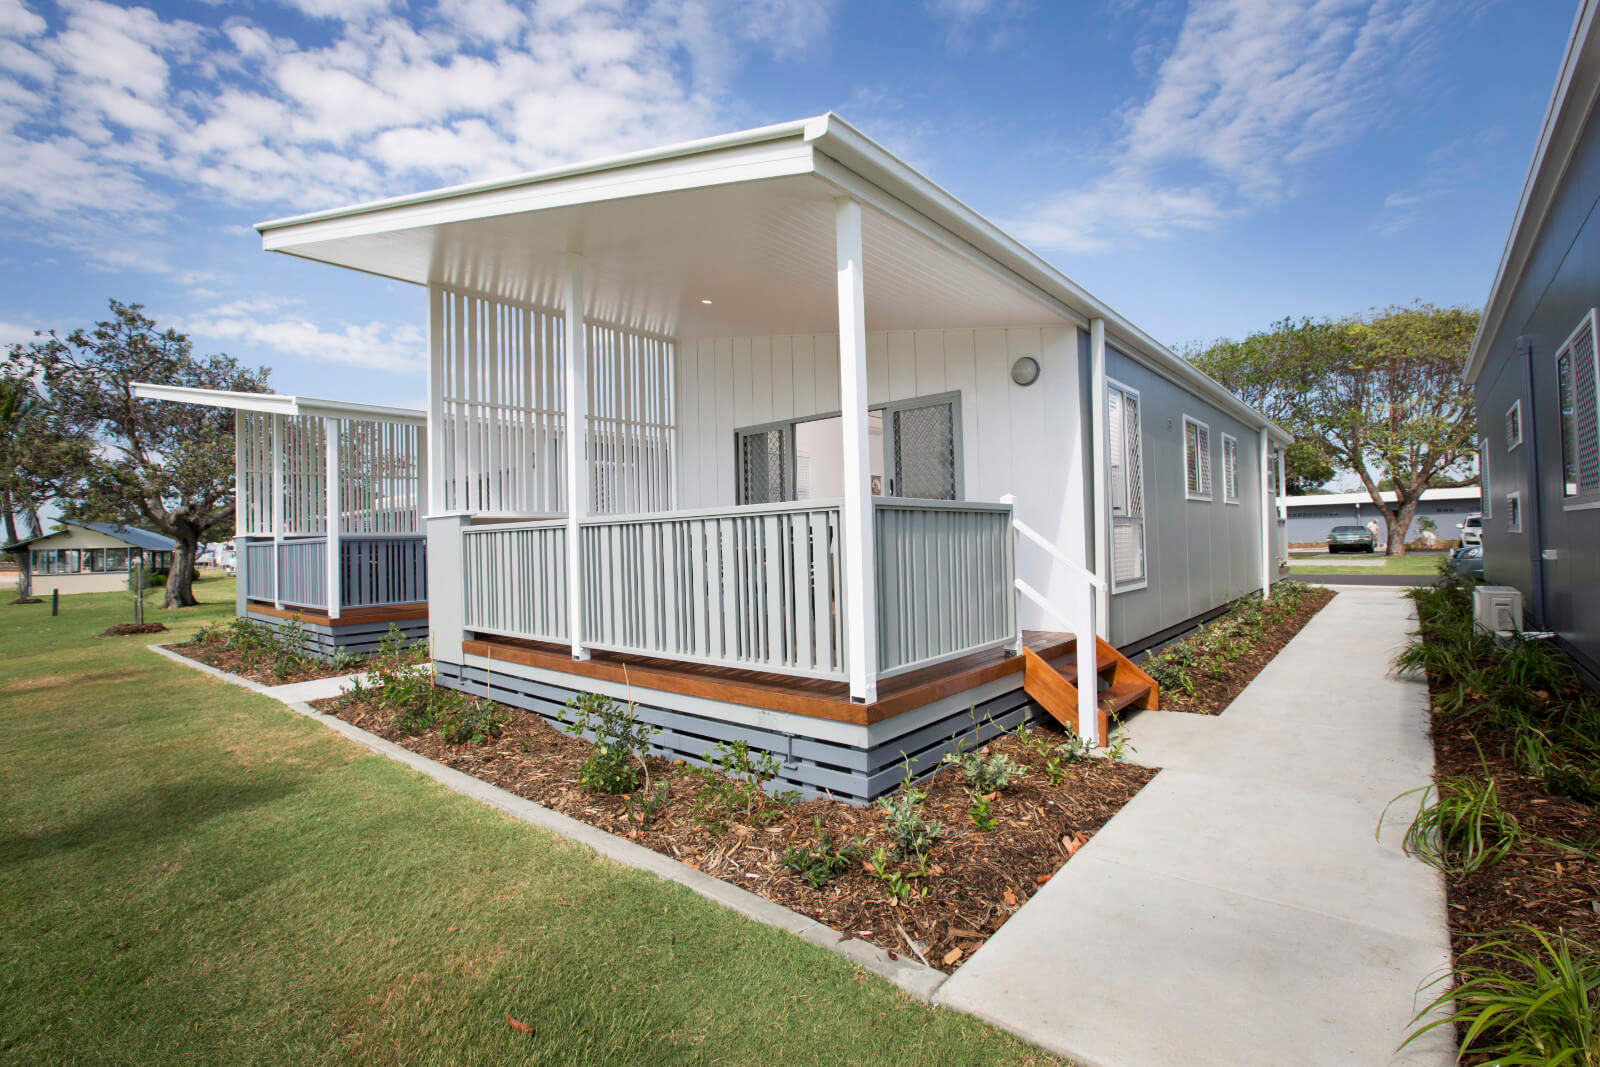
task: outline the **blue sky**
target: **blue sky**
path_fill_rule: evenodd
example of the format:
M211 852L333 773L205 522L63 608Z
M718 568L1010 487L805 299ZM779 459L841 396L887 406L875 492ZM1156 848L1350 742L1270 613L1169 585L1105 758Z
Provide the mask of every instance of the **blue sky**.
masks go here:
M1242 334L1288 315L1342 315L1415 299L1478 306L1487 293L1575 11L1574 0L1040 0L936 0L904 4L710 0L513 3L497 0L303 0L115 5L92 0L0 0L0 341L24 340L35 327L75 328L104 315L107 297L143 303L161 322L188 330L198 347L270 366L277 390L417 405L423 398L423 295L414 288L263 253L250 224L266 218L567 162L835 110L1031 245L1085 287L1171 345Z

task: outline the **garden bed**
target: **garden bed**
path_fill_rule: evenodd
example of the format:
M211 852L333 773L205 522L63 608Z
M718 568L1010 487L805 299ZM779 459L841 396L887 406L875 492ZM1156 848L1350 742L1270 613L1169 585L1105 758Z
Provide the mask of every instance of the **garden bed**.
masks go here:
M305 653L301 647L301 638L291 626L279 629L241 618L235 618L230 621L203 628L188 642L167 646L174 652L192 660L265 686L275 686L348 675L363 670L367 662L366 658L342 655L331 660L323 660ZM376 655L393 655L404 640L398 637L398 642L386 653L382 648Z
M1577 678L1561 651L1542 641L1516 641L1504 647L1472 626L1469 585L1449 581L1436 588L1415 590L1421 631L1398 660L1401 667L1425 669L1429 686L1436 786L1419 796L1397 799L1388 817L1414 821L1405 843L1407 851L1443 872L1447 889L1447 912L1455 963L1457 1025L1493 1007L1497 1024L1476 1038L1460 1031L1468 1045L1463 1063L1499 1062L1505 1056L1533 1056L1514 1062L1555 1062L1562 1050L1585 1049L1569 1062L1589 1062L1600 1056L1600 832L1600 698ZM1566 971L1564 983L1538 976L1541 969ZM1555 954L1568 953L1572 964L1555 967Z
M1304 626L1336 596L1331 590L1297 582L1280 583L1267 603L1248 597L1217 618L1151 656L1140 666L1160 684L1160 709L1210 715L1222 713Z
M121 636L130 636L164 632L168 632L168 627L158 622L151 623L124 623L112 625L96 636L102 638Z
M527 799L660 852L890 952L950 972L986 940L1157 772L1148 768L1059 750L1067 735L1039 726L999 737L984 747L985 758L1008 757L1023 773L984 798L970 791L962 770L948 766L913 788L926 797L918 802L902 787L895 801L941 829L923 848L897 855L889 815L882 806L856 806L832 799L788 800L770 798L755 785L761 771L737 751L725 754L720 774L651 757L630 797L581 787L579 777L596 746L556 728L536 714L482 700L470 701L488 736L479 744L451 744L433 727L410 733L398 727L393 708L369 688L316 704L319 710ZM797 864L825 883L815 888L794 870ZM456 695L435 689L457 708L468 705Z

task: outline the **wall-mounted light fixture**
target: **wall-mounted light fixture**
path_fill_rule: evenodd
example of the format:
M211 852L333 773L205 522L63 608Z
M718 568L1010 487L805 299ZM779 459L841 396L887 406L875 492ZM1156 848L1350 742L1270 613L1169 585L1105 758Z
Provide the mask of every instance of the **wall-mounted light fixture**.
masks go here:
M712 304L712 300L708 299L702 299L700 302L705 305L708 305Z
M1018 385L1025 387L1034 383L1040 375L1040 366L1037 360L1032 356L1025 355L1017 359L1013 364L1010 371L1012 380Z

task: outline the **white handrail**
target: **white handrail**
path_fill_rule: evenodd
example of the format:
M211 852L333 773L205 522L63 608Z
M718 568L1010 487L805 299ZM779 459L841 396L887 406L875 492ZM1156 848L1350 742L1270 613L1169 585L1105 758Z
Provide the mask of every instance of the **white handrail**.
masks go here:
M1017 517L1013 511L1012 524L1017 531L1042 548L1055 559L1071 568L1102 592L1106 589L1104 580L1086 567L1067 556L1050 540ZM1015 505L1015 495L1006 494L999 499L1002 504Z
M1044 610L1055 617L1059 621L1072 627L1077 622L1066 613L1049 602L1046 597L1025 581L1019 578L1014 581L1016 589Z

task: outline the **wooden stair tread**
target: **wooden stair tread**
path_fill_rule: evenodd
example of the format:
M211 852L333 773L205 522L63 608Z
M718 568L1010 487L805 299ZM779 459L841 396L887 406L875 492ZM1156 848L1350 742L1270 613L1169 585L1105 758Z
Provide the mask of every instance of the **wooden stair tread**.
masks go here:
M1100 746L1109 742L1109 718L1131 707L1153 709L1159 706L1159 687L1144 671L1103 640L1096 638L1096 681L1106 681L1107 689L1097 692L1091 721L1085 722L1078 687L1079 671L1074 648L1071 661L1055 666L1030 649L1024 649L1024 691L1057 721Z
M1151 685L1138 681L1129 681L1114 684L1100 694L1101 707L1107 710L1108 714L1115 714L1127 708L1136 702L1148 696L1151 691Z

